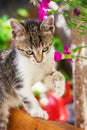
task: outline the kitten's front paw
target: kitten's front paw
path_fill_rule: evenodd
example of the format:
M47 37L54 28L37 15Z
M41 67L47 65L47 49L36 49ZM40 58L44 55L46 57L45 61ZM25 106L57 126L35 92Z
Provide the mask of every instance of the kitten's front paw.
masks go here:
M48 119L48 115L46 111L42 110L43 109L36 107L38 108L32 108L30 112L29 112L32 117L36 117L46 119L47 120Z
M54 92L55 92L57 96L62 96L64 94L65 88L65 79L61 73L57 72L56 71L53 75L54 88Z

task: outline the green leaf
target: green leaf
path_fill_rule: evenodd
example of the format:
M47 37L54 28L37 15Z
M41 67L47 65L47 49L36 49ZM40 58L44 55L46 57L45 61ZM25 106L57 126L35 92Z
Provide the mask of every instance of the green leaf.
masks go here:
M70 54L64 54L64 58L67 59L73 58L72 57L72 55Z
M87 57L82 56L78 56L72 55L72 58L78 58L87 59Z
M79 47L72 49L73 54L74 53L81 50L82 48L86 48L87 46L79 46Z
M60 2L60 0L51 0L54 2Z
M54 37L53 42L53 46L54 44L55 49L62 53L64 53L63 44L59 38Z
M21 8L17 10L17 14L24 17L28 17L28 13L26 9Z
M58 10L54 10L52 9L48 11L47 10L47 14L51 15L52 14L56 14L57 13L58 15Z

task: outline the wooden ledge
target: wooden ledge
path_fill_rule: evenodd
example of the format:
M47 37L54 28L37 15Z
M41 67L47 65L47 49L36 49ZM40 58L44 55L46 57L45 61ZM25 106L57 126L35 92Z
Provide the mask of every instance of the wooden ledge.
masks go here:
M68 124L66 123L59 122L47 121L42 119L36 118L31 117L30 115L26 113L16 109L12 109L11 112L10 118L9 119L8 130L83 130L81 129L76 127Z

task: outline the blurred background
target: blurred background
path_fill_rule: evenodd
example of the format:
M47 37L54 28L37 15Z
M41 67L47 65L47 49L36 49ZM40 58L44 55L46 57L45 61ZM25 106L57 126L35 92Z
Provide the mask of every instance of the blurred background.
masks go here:
M8 1L10 0L0 0L0 16L5 15L9 15L9 17L17 17L18 16L17 11L18 9L22 8L28 10L32 8L32 4L30 4L28 0L18 0L20 1L16 0L15 1L13 0ZM33 11L32 13L34 13Z

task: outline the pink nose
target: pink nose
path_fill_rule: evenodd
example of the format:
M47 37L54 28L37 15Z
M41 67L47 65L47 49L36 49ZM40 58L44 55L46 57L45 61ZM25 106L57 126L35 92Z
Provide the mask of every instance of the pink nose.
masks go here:
M37 63L39 63L43 61L43 56L41 55L37 55L39 56L34 56L35 59Z

